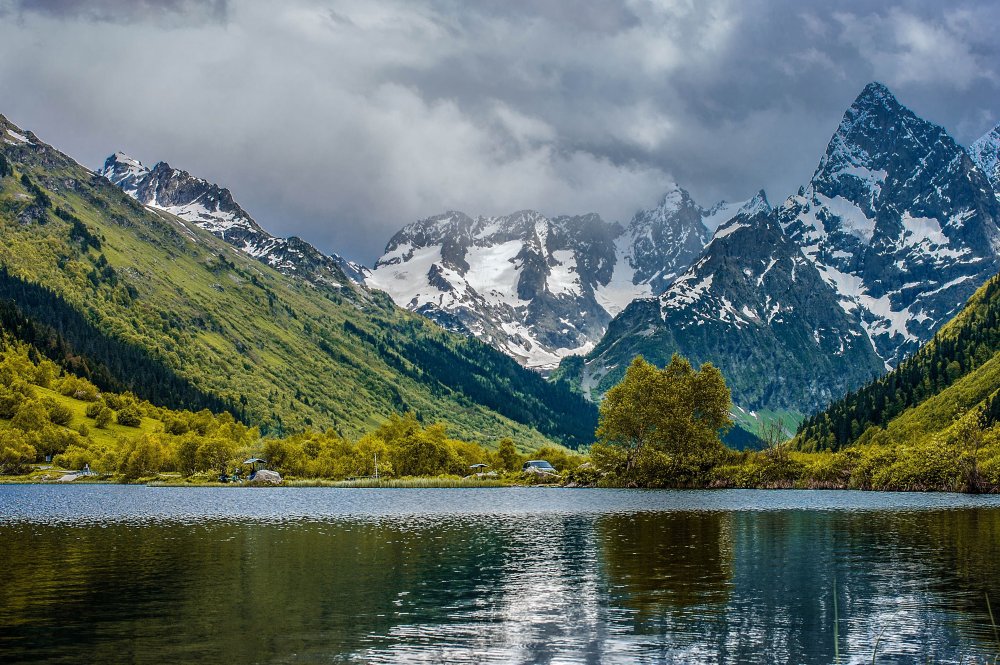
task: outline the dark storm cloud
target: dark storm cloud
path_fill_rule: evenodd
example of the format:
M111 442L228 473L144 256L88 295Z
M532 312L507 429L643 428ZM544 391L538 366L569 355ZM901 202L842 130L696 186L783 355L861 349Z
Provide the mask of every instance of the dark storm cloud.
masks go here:
M9 14L21 15L32 12L60 18L119 23L129 23L141 21L186 21L201 22L206 20L219 21L225 20L228 0L13 0L6 2L0 1L0 15Z
M763 185L776 203L807 181L847 105L869 80L882 80L919 114L943 125L966 144L1000 121L1000 6L986 0L944 4L934 0L811 2L784 0L642 0L580 3L567 0L424 0L361 0L216 3L174 2L0 3L20 15L17 27L0 23L0 110L92 166L119 147L146 161L161 159L231 187L239 201L274 232L304 236L323 248L371 262L393 231L406 222L450 208L493 215L531 206L551 214L595 211L623 221L638 207L652 205L671 180L677 181L703 203L746 198Z

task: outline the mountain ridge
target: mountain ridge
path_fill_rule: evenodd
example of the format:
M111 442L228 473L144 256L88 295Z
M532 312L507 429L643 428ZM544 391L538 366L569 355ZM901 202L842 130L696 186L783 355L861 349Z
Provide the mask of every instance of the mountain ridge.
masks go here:
M278 434L310 427L361 435L395 414L410 411L431 422L440 420L466 439L490 442L512 435L523 449L555 439L575 446L588 443L596 422L596 408L479 342L451 334L395 306L387 296L354 288L319 288L303 279L281 273L192 222L138 202L107 180L0 117L0 150L7 168L0 179L0 264L9 276L44 288L86 320L99 337L96 348L87 350L69 338L67 354L88 363L119 341L143 348L152 364L164 367L200 390L239 408L246 419ZM41 328L58 322L57 310L45 303L26 312L16 293L5 302ZM119 376L140 368L114 367Z
M627 226L603 220L596 214L549 217L528 209L504 216L475 218L454 210L406 225L390 239L365 284L388 293L398 305L425 315L453 331L477 335L531 368L551 369L565 356L589 351L601 339L611 319L635 299L661 292L702 249L710 234L705 222L715 225L739 204L720 203L708 209L700 207L685 190L673 184L653 208L636 212Z

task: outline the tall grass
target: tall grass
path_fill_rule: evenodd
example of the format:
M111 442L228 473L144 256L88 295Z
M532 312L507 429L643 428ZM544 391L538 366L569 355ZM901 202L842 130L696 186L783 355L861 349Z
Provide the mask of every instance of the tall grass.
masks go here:
M456 488L479 487L504 487L510 484L497 479L476 479L441 477L421 478L383 479L366 478L339 481L316 479L307 479L286 481L284 485L291 487L325 487L348 488Z

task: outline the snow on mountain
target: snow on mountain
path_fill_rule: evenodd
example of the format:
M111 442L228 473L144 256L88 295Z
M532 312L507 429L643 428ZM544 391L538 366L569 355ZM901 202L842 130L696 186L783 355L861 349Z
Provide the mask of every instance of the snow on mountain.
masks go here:
M747 410L774 409L808 412L885 371L932 336L998 268L1000 205L982 167L988 165L990 139L978 143L980 167L943 129L917 117L879 83L868 84L846 112L810 182L773 212L762 193L716 229L705 251L655 299L636 300L609 324L607 334L585 359L575 359L560 368L559 376L578 383L585 392L601 393L616 382L636 353L665 364L676 351L697 362L711 361L722 369L732 389L735 403Z
M149 207L167 212L197 225L283 273L299 276L313 284L341 288L353 282L363 282L365 269L336 255L328 256L298 237L278 238L265 231L233 198L229 190L158 161L151 169L121 151L108 157L99 173L141 203Z
M700 253L710 234L703 221L732 207L724 204L707 210L697 205L686 191L673 185L654 209L638 211L625 229L596 215L548 218L536 211L521 211L508 216L473 218L459 211L442 214L406 226L392 238L365 283L389 293L398 305L425 314L447 328L476 336L513 356L527 366L543 369L553 368L565 355L587 353L601 339L611 318L636 299L658 294Z
M998 197L1000 197L1000 124L973 143L969 148L969 153L973 160L991 182Z
M696 363L711 362L723 369L735 403L748 410L765 409L802 410L824 406L829 400L879 372L882 364L854 317L837 306L837 298L810 260L783 232L763 190L737 210L735 216L718 228L701 256L656 298L636 300L609 325L607 335L580 366L579 384L586 394L602 393L616 383L637 353L658 365L666 364L677 351Z
M882 359L891 367L926 340L959 309L976 288L998 271L997 250L1000 245L1000 207L989 183L962 148L942 128L919 118L900 103L884 85L870 83L846 112L808 186L786 201L779 211L780 223L838 294L842 309L857 314Z

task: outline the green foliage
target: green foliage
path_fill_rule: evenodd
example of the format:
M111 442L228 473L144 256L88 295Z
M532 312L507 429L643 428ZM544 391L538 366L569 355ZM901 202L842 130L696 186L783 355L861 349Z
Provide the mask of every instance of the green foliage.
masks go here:
M116 415L116 420L119 425L130 427L140 427L142 420L142 413L136 405L132 404L128 404L119 410Z
M856 440L871 426L887 428L893 420L962 384L978 388L978 399L982 400L1000 387L993 361L995 350L1000 349L1000 275L991 279L976 292L960 313L915 354L900 364L895 370L837 401L821 412L805 420L799 429L795 444L802 450L837 450ZM935 413L926 413L928 419L920 429L922 434L948 427L956 412L939 408ZM992 400L985 408L991 413ZM1000 401L995 410L1000 417Z
M282 437L314 428L333 429L342 437L358 437L385 422L391 415L414 411L424 422L448 421L451 435L484 443L513 436L521 451L554 441L576 446L589 444L596 421L596 407L563 386L552 384L481 342L446 332L421 317L399 310L387 296L344 284L315 285L279 273L193 225L163 213L145 209L102 178L95 177L66 156L39 142L31 151L5 152L20 175L0 188L0 327L106 393L134 392L137 397L171 409L229 411L239 422L256 424L265 433Z
M711 364L704 364L700 370L694 370L688 361L675 354L667 367L659 369L637 356L630 365L622 381L608 392L600 407L600 420L596 435L601 444L623 450L624 456L613 455L617 461L610 471L625 482L648 486L696 482L704 471L706 463L724 450L719 435L732 424L729 413L731 405L729 392L721 373Z
M72 417L71 411L64 405L51 398L47 398L41 401L46 410L49 421L57 425L65 426L69 424Z
M38 401L25 401L18 408L11 422L12 426L24 432L39 432L50 422L47 410L42 402Z
M494 466L501 470L509 472L514 472L519 471L525 459L517 452L513 439L506 437L499 442L495 457L495 461Z
M114 412L106 406L100 406L97 410L95 417L95 426L101 429L106 429L114 417Z
M217 470L221 473L226 473L228 467L234 464L237 450L235 442L230 439L218 436L214 436L203 441L196 449L196 468ZM186 461L178 449L178 462Z
M10 165L5 155L0 151L0 178L8 177L8 176L12 175L12 170Z
M35 204L39 207L43 209L51 208L52 204L51 199L45 191L31 180L27 173L22 173L21 182L25 189L29 191L33 195Z
M30 440L24 433L8 430L0 438L0 475L16 475L24 473L29 469L36 456L36 451Z
M162 469L169 467L168 460L168 453L160 436L149 434L145 434L139 437L122 441L119 453L120 461L117 470L124 480L131 481L143 477L154 475Z

